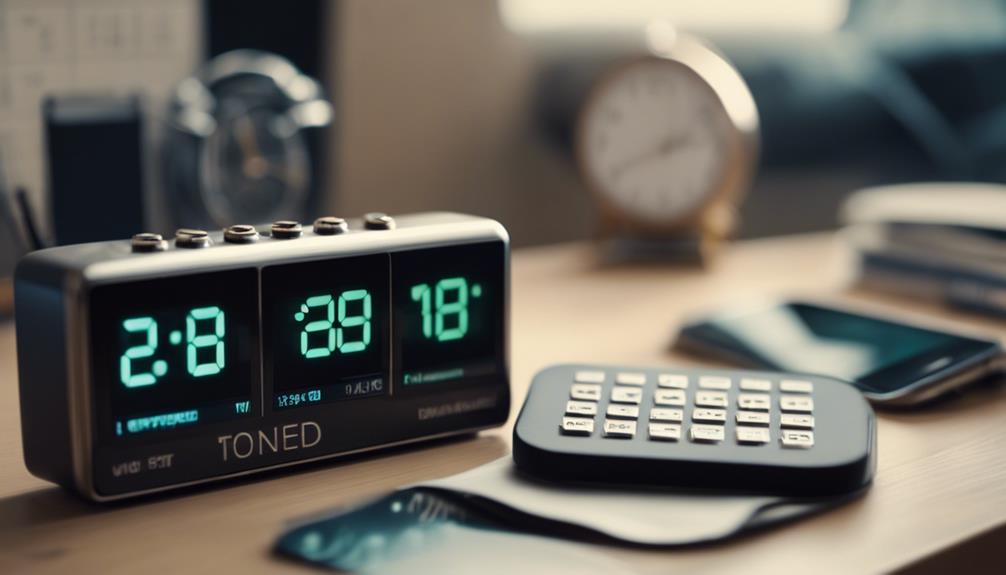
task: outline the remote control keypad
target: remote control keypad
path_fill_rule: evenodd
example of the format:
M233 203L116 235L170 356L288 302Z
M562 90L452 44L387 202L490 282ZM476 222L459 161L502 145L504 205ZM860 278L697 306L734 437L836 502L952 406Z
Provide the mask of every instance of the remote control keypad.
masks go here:
M704 389L723 390L729 390L732 386L731 378L720 376L699 376L699 387Z
M650 381L645 373L633 372L608 373L601 370L576 371L570 386L569 399L559 427L562 434L581 437L595 435L595 420L600 420L600 436L612 439L631 439L637 437L637 425L645 425L645 437L651 441L674 442L685 440L698 444L717 444L730 441L747 446L764 446L775 440L784 448L809 449L814 445L813 382L791 379L778 380L744 377L737 381L724 375L703 375L693 378L683 374L667 373L658 374L655 381ZM732 437L727 437L728 423L732 424Z

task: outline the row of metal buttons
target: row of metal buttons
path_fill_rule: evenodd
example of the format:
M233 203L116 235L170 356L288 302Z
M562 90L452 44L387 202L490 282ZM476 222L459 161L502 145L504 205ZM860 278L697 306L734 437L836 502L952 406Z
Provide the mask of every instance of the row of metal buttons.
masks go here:
M204 230L182 228L176 231L175 246L179 248L197 249L212 246L212 241L208 232ZM224 229L224 241L228 243L241 244L255 243L261 237L255 226L244 224L235 224ZM131 244L134 252L155 252L167 250L168 245L161 234L146 232L132 236ZM312 231L317 235L329 236L342 234L349 230L346 220L336 216L325 216L315 220ZM302 225L297 221L283 220L272 223L270 230L270 236L275 239L285 240L300 238L303 233ZM395 228L395 222L393 218L384 213L374 212L363 215L364 228L368 230L390 230Z

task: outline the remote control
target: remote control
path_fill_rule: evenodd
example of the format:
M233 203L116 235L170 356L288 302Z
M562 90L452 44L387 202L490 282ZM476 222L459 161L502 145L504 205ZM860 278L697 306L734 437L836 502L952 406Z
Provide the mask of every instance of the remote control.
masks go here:
M514 428L514 460L520 472L544 480L612 485L633 485L805 496L821 496L853 492L869 484L875 471L876 427L873 411L858 391L846 382L819 376L750 371L561 365L547 368L536 375Z

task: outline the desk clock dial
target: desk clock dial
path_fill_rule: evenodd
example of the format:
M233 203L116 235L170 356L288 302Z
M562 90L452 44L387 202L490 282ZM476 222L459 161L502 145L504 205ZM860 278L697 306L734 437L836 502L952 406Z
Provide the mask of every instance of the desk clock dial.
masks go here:
M699 76L677 63L656 59L648 59L621 70L598 90L585 115L585 166L598 191L619 209L635 217L659 221L678 219L696 210L715 190L725 172L730 136L729 123L715 95Z

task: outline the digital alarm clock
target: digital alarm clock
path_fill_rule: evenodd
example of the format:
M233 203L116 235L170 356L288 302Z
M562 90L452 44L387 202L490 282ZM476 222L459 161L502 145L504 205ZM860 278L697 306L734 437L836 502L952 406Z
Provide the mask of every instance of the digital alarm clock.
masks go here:
M171 244L155 234L138 234L134 239L56 247L35 252L22 259L16 271L15 304L23 444L26 463L32 473L102 502L408 442L476 431L505 423L510 407L507 342L509 237L496 221L456 213L427 213L397 217L370 213L361 220L321 217L309 231L295 222L278 222L267 228L234 225L220 233L181 229Z

